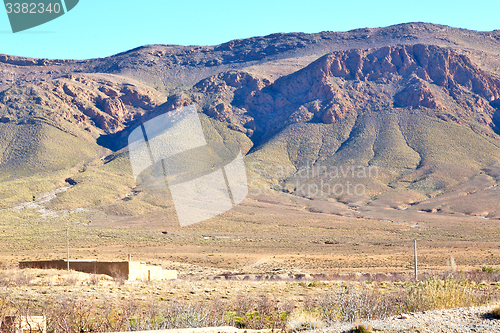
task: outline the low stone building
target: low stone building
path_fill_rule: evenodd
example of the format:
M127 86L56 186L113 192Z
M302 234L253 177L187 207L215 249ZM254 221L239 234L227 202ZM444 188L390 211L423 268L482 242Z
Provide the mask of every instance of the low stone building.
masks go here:
M154 280L158 281L163 280L171 280L177 278L177 271L173 270L165 270L160 266L149 265L143 262L134 261L112 262L104 262L92 260L69 260L69 266L70 270L93 274L103 274L118 278L122 278L126 280ZM53 260L51 261L24 261L19 263L19 268L57 269L62 270L66 270L68 266L67 260Z
M160 280L170 280L177 279L177 270L165 270L160 266L148 265L143 262L131 261L130 260L128 270L128 280L142 280L146 281L153 280L159 281Z

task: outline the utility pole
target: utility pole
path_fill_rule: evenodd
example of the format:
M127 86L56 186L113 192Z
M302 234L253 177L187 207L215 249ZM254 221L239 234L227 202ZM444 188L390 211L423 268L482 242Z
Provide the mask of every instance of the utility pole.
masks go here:
M70 269L69 254L69 230L67 227L66 239L67 237L67 267L68 273Z
M415 281L418 281L417 264L417 242L415 238L414 243L414 269Z

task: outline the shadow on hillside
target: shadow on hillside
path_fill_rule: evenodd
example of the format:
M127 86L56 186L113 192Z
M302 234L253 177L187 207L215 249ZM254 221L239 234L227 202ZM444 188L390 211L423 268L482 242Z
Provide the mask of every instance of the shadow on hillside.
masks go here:
M492 107L496 109L496 110L492 118L493 123L494 125L493 130L494 130L496 134L500 135L500 99L498 99L491 101L490 104Z
M138 126L131 126L133 127L128 127L118 132L111 134L106 134L102 135L97 138L96 143L101 146L116 152L128 146L128 137L132 130Z

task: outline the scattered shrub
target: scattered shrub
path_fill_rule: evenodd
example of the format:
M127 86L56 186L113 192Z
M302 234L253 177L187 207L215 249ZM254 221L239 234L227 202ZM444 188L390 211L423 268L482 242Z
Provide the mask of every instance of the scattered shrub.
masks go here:
M484 266L479 270L485 273L493 274L494 273L498 272L498 269L494 269L493 267L489 266Z
M387 317L399 313L398 305L403 300L401 292L383 293L379 291L370 290L362 285L358 287L355 285L344 285L339 288L331 290L324 294L318 297L318 301L322 315L330 321L353 322L363 319L367 320Z
M100 277L96 274L95 273L90 276L89 281L90 285L94 286L98 286L100 281Z
M77 276L73 275L69 275L64 278L64 285L67 286L76 286L79 280Z
M354 333L369 333L373 332L370 325L366 324L359 324L361 325L357 325L352 331Z
M306 295L303 300L303 306L305 310L310 312L319 307L317 296L318 295Z
M320 313L316 312L306 311L308 310L301 310L303 311L298 311L292 314L289 319L287 327L288 331L292 331L292 332L308 330L319 329L324 328L326 326Z
M414 312L445 308L465 307L475 305L480 303L478 295L474 289L474 284L466 280L458 279L450 275L443 279L432 277L417 283L410 287L408 291L408 297L406 304L408 311Z
M30 286L31 284L31 280L34 278L29 273L23 270L15 274L13 281L15 286Z
M496 319L500 319L500 305L495 306L491 311L490 314Z
M276 331L291 330L295 331L320 328L327 322L342 322L359 323L366 320L381 319L404 312L428 310L438 308L458 307L482 304L494 296L485 292L484 284L479 285L474 282L454 276L438 277L431 277L417 283L412 282L391 284L384 282L384 289L381 283L349 282L342 285L331 284L315 288L306 287L309 293L304 298L301 307L297 308L292 298L284 296L279 299L267 295L241 294L231 300L219 299L196 301L173 300L167 302L164 298L152 293L145 299L138 298L132 299L125 298L111 302L105 297L82 299L81 294L75 292L61 298L61 294L48 294L41 300L29 300L17 298L11 287L33 283L29 271L15 270L11 271L0 271L0 280L6 287L0 289L0 317L11 314L19 314L46 315L48 332L104 332L153 330L230 325L246 329L270 329ZM370 332L370 327L359 325L351 332ZM99 283L98 275L90 275L88 284ZM493 317L500 318L500 306L490 312ZM68 277L76 278L76 276L63 276L63 283L67 282ZM473 274L491 275L481 271Z

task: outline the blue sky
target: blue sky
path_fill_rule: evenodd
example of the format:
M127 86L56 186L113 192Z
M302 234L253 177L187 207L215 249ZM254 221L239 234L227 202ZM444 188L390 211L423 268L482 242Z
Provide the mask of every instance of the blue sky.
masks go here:
M376 1L354 0L332 1L231 0L211 1L129 0L82 0L72 11L57 19L26 31L13 34L5 10L0 16L0 53L23 56L68 59L83 59L108 56L136 47L147 44L216 45L233 39L264 35L279 32L297 32L344 31L365 27L379 27L408 22L428 22L481 31L500 29L500 0L459 1L437 0L410 1L400 0ZM32 0L11 0L28 2Z

